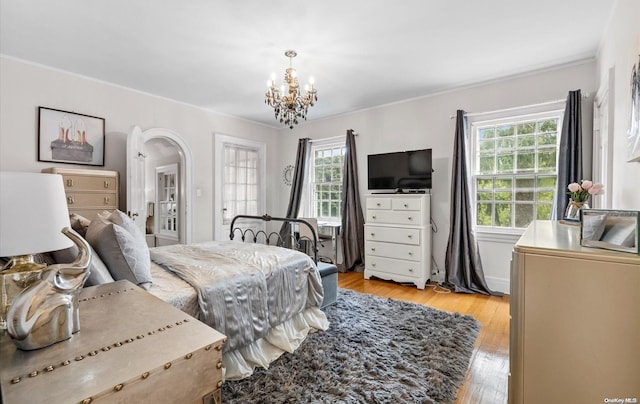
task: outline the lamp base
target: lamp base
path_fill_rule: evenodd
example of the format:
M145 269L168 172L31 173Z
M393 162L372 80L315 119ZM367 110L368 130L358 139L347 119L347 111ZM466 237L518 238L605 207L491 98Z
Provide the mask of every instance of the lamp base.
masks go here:
M0 273L0 330L7 329L7 314L15 297L23 290L40 279L42 278L43 271L47 265L35 262L34 255L20 255L12 258Z

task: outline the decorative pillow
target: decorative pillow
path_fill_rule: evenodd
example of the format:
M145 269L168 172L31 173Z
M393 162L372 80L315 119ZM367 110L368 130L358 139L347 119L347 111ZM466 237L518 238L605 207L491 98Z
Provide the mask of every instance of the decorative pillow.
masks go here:
M92 251L92 259L89 267L90 273L86 281L84 286L93 286L113 282L114 280L108 269L100 257L92 247L90 247ZM77 246L75 245L69 248L52 252L52 255L57 263L69 263L74 261L77 256L79 251Z
M106 218L102 215L98 215L91 223L87 231L86 238L108 267L111 274L115 280L126 279L146 289L150 287L152 282L149 250L143 235L138 237L127 230L124 225L131 229L135 224L127 217L130 223L124 224L128 221L123 219L121 215L116 213L111 214ZM119 220L124 226L111 221L112 215L114 220Z
M69 216L71 228L79 234L84 238L86 236L86 232L88 228L91 221L84 217L75 213L71 213Z
M107 220L111 222L119 225L123 227L137 239L142 243L146 244L145 236L133 220L131 220L123 211L115 210L107 216Z

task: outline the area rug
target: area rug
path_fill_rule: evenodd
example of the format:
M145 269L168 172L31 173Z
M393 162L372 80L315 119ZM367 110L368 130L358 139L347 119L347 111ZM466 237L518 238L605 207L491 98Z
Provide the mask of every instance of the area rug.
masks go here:
M454 401L457 389L464 377L480 327L479 323L472 317L453 314L416 304L339 289L337 302L325 310L331 324L327 331L312 334L293 354L285 353L267 369L257 369L251 377L238 381L226 381L223 386L223 402L228 403L450 403Z

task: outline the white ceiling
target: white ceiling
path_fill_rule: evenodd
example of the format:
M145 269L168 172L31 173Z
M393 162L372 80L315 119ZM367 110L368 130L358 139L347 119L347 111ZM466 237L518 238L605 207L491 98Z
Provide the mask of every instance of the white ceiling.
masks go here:
M285 49L296 49L299 56L292 61L303 83L311 74L315 79L319 100L309 111L308 119L312 120L444 91L460 87L595 57L615 0L320 0L316 2L297 0L0 0L0 54L71 72L280 128L271 110L264 103L265 84L273 72L280 84L289 60L284 55Z

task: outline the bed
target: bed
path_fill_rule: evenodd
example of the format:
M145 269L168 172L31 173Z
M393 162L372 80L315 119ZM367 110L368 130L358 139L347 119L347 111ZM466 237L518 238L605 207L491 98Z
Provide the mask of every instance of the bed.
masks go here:
M75 214L70 215L72 227L86 238L95 253L87 286L123 279L130 280L157 297L206 323L227 336L228 341L223 350L223 366L225 378L231 380L249 377L256 367L267 367L284 352L293 352L305 339L308 333L327 329L329 324L324 313L320 308L324 297L321 277L316 266L315 258L297 250L280 247L282 240L278 234L275 244L271 235L251 229L241 229L234 218L230 240L147 248L143 235L132 221L122 212L117 210L99 215L90 221ZM73 250L53 253L56 262L65 262L74 255ZM269 221L275 219L267 215L260 217L244 217ZM291 219L301 225L306 225L300 219Z

